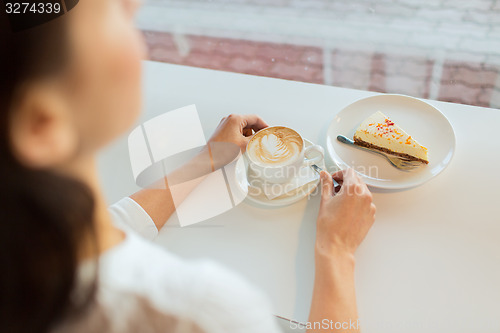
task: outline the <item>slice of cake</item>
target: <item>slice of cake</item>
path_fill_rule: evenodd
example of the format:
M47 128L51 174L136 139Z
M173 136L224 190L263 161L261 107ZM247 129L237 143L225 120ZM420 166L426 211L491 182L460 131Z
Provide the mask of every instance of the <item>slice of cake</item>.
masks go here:
M397 156L410 160L419 161L428 165L428 150L420 144L386 116L382 112L378 111L363 121L354 134L354 139L355 143L361 146L372 148Z

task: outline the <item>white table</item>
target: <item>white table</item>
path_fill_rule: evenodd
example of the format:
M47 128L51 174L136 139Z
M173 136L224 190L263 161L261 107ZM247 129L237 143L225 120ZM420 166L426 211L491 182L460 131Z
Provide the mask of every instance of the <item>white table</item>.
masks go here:
M357 253L356 281L359 310L365 332L500 332L500 190L498 127L500 123L500 110L429 101L446 115L455 129L457 142L455 155L450 166L441 174L422 186L404 191L391 191L374 190L374 201L377 206L377 221ZM175 227L175 221L170 221L160 234L158 243L185 258L211 258L237 271L264 290L273 301L277 315L302 321L307 321L313 284L313 248L319 196L305 199L291 206L274 209L264 209L245 202L234 209L200 224L184 228ZM375 93L158 63L146 62L144 76L144 112L141 121L189 104L196 104L207 137L212 133L222 117L230 113L258 113L270 124L283 124L298 129L306 138L325 146L326 130L335 113L356 100ZM125 136L103 153L99 163L108 199L114 201L136 190L129 163Z

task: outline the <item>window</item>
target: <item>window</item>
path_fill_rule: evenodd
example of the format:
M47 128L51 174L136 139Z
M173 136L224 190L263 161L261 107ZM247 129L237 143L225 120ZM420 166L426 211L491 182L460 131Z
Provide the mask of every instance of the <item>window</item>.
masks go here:
M489 107L500 107L500 0L353 0L349 1L327 0L148 0L138 15L137 24L144 33L149 48L150 60L250 74L381 92L400 93L418 97Z

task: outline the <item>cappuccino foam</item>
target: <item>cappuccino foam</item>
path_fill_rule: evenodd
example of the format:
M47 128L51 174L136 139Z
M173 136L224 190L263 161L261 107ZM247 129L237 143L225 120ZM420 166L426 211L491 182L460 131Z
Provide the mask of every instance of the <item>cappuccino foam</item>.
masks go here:
M248 146L247 151L251 160L260 164L278 166L283 165L299 156L303 146L302 138L294 131L285 127L272 127L258 132L250 142Z

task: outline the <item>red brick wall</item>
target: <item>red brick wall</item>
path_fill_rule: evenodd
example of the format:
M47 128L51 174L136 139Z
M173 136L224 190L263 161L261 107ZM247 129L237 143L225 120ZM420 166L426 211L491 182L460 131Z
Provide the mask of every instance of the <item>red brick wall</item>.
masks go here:
M327 52L329 68L325 69L324 50L317 47L230 39L188 35L176 37L169 33L144 31L144 35L149 49L150 60L212 69L299 81L332 85L379 92L400 93L423 98L437 98L438 100L482 106L490 106L500 68L477 63L455 62L447 59L442 65L441 77L433 78L434 60L421 57L408 57L397 55L361 52L351 50L335 49ZM438 94L431 95L432 79L439 89Z

